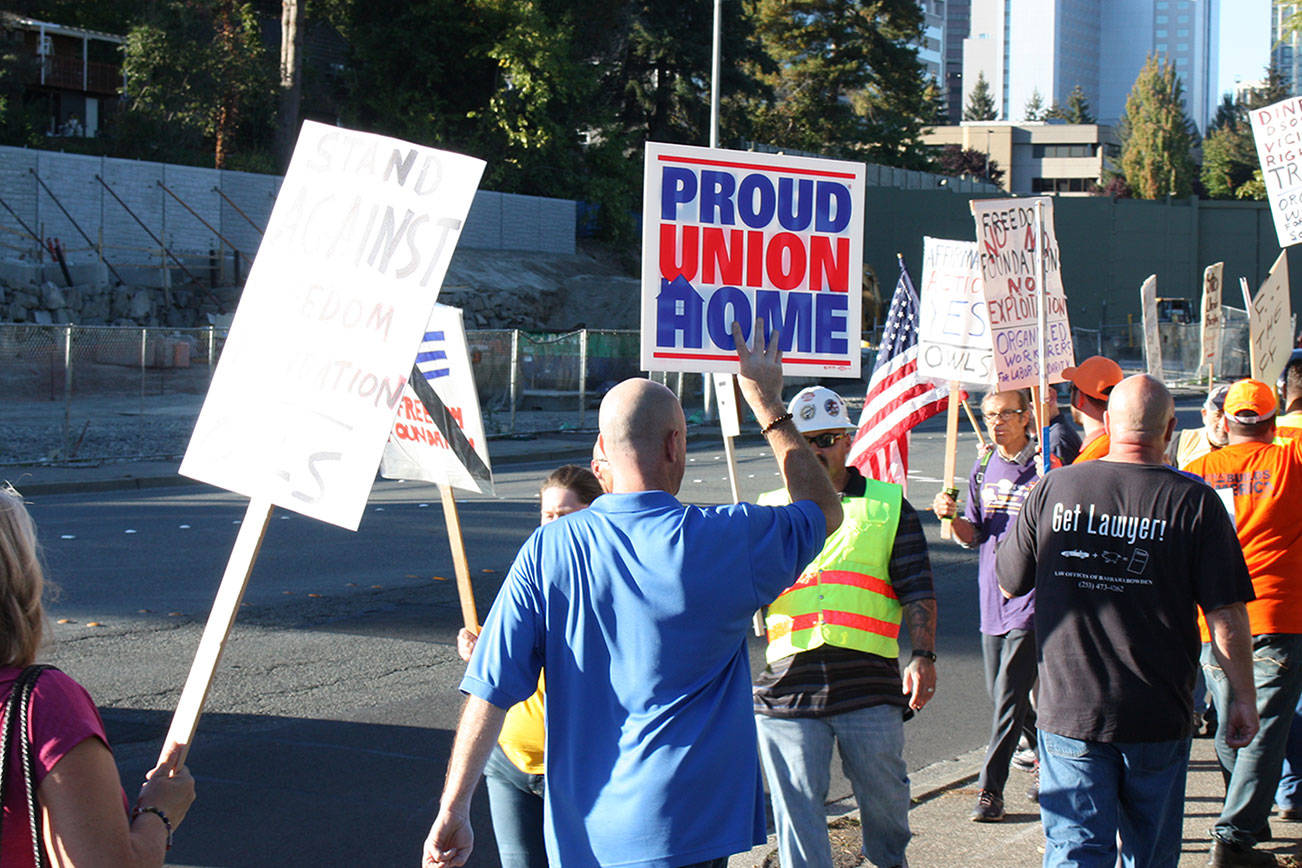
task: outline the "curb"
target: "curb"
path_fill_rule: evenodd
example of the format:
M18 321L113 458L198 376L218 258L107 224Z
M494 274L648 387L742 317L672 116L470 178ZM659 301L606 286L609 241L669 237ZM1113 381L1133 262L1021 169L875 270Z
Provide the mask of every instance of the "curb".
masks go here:
M97 479L78 479L42 481L26 483L22 481L24 466L17 465L7 468L12 480L24 495L37 496L131 490L141 490L165 487L206 484L179 475L174 469L172 473ZM506 454L493 460L494 467L502 467L550 461L573 461L589 459L597 431L593 429L533 436L515 436L495 438L512 442L527 442L585 436L593 439L571 444L562 442L547 450L533 453L525 452ZM688 432L687 441L689 445L699 445L721 441L718 426L702 426ZM747 432L733 440L737 443L751 444L763 442L763 437L756 432ZM62 469L52 465L31 465L33 470ZM125 461L120 465L125 468L139 462ZM179 466L179 456L168 460ZM168 463L156 459L153 463Z

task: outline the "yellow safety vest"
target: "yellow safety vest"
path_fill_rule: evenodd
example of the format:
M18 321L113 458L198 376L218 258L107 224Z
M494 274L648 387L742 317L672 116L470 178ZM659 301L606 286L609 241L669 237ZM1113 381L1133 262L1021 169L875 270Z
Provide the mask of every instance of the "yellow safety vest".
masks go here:
M769 606L766 622L768 640L767 661L771 663L797 653L826 644L892 658L899 656L898 639L902 609L889 579L889 563L900 515L902 492L900 485L867 479L865 496L842 498L843 520L837 531L828 538L822 551L806 568L801 577ZM790 502L785 489L766 493L758 501L765 506Z

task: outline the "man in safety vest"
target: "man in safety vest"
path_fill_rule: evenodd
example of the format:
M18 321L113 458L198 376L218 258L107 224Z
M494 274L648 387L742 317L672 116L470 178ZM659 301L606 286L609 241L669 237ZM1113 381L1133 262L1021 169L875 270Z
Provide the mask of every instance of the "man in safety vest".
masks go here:
M799 432L805 437L842 497L844 521L796 582L767 608L767 665L755 684L754 697L761 756L770 788L781 863L786 868L829 868L833 865L824 809L834 740L857 797L862 823L862 854L878 868L906 865L905 850L909 840L909 781L903 755L903 720L934 697L936 605L926 541L917 515L898 485L867 479L845 463L854 429L840 395L820 386L800 391L787 407ZM897 638L902 619L908 624L913 656L901 676ZM760 503L785 503L785 489L761 496Z

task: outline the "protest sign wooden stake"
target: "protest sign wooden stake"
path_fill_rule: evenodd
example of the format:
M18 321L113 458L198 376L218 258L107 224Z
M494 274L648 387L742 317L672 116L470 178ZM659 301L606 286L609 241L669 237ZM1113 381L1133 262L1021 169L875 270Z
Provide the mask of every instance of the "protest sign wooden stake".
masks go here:
M963 400L962 406L965 411L967 416L978 439L981 448L986 448L987 444L985 437L976 417L967 402Z
M959 384L955 381L949 381L949 400L947 410L946 439L946 448L944 460L944 489L952 497L957 497L959 491L954 485L954 477L956 469L957 437L958 433L960 390ZM941 538L948 540L953 538L952 518L946 518L941 521Z
M1050 468L1049 429L1049 417L1046 399L1048 388L1047 357L1047 292L1043 248L1044 242L1043 219L1043 202L1037 199L1034 207L1036 240L1035 251L1037 278L1037 320L1039 353L1038 368L1039 380L1035 398L1037 419L1041 433L1041 448L1042 470L1047 473Z
M181 746L180 762L184 762L226 641L232 628L273 509L270 501L258 498L249 502L188 676L166 737L160 761L165 757L173 744Z
M458 594L462 612L464 626L473 632L478 632L479 624L459 516L452 487L448 485L439 485L443 509L454 565Z

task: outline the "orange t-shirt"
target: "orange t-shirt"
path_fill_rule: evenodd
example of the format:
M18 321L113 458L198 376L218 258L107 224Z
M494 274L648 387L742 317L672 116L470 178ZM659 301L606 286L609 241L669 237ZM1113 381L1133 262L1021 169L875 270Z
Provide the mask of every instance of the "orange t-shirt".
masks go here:
M1293 439L1286 445L1255 443L1235 443L1193 461L1185 469L1201 476L1215 489L1230 489L1233 493L1236 528L1257 599L1247 604L1252 634L1302 633L1302 439ZM1208 641L1204 626L1203 640Z
M1102 458L1108 454L1110 449L1110 437L1106 432L1100 434L1082 447L1077 457L1073 463L1081 463L1085 461L1096 460Z

